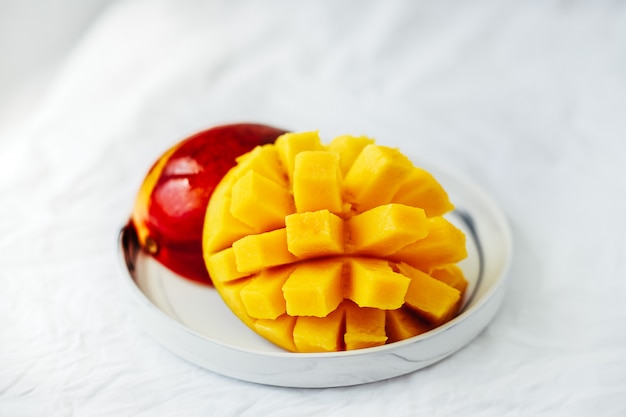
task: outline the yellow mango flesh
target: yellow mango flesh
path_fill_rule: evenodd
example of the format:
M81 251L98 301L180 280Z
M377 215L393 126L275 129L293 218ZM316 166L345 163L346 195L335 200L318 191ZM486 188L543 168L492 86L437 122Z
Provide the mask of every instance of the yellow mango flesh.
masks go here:
M365 136L360 136L356 137L351 135L341 135L332 140L327 147L329 151L334 152L341 156L340 161L340 168L343 176L345 176L360 153L364 147L370 144L374 144L374 140Z
M436 216L440 216L452 210L454 206L449 200L447 193L441 185L430 173L423 169L419 168L414 168L411 173L404 181L392 199L392 202L423 208L427 216L431 217Z
M251 227L254 231L259 232L284 227L286 215L294 212L293 201L288 190L259 174L250 170L233 184L230 211L233 217Z
M207 217L212 218L215 223L215 227L213 227L209 234L203 232L203 252L214 252L228 247L234 241L240 238L248 235L254 232L252 228L244 223L233 217L230 211L230 206L231 196L222 198L223 205L215 205L207 207Z
M437 279L458 290L463 293L467 290L468 282L465 278L463 272L460 267L456 264L447 264L435 268L429 272L429 275L436 279Z
M282 287L283 298L286 302L286 309L288 314L294 316L309 316L324 317L336 309L343 299L343 262L330 259L324 259L320 261L305 263L298 266L291 274Z
M301 213L326 209L334 213L341 213L343 209L341 178L339 163L339 155L326 151L303 151L296 155L295 159L293 177L293 195L295 202L296 211Z
M322 210L318 211L301 213L294 213L285 218L287 238L287 247L289 252L300 258L322 257L334 254L340 254L344 252L344 223L342 219L327 210Z
M383 204L389 203L399 188L403 180L410 174L414 167L407 157L402 154L396 149L371 144L364 147L352 165L344 180L344 191L349 201L356 208L357 212L362 212Z
M467 255L464 234L441 215L453 207L432 176L424 174L396 149L375 145L373 140L363 137L342 136L323 146L317 132L287 133L278 138L274 145L264 145L239 158L238 163L216 188L207 208L203 236L203 255L216 289L233 312L254 331L276 345L294 352L320 352L368 348L405 339L423 333L453 318L460 307L467 283L456 263ZM435 196L432 204L426 196Z
M385 344L388 338L385 329L385 319L386 315L385 310L377 308L362 308L352 303L345 302L345 316L346 328L344 336L344 341L346 350L351 350L379 346Z
M287 250L287 243L286 231L284 228L259 234L246 236L232 243L237 270L241 272L255 272L267 268L275 266L288 264L296 261L298 259Z
M287 178L282 170L277 170L276 168L280 163L279 157L275 147L271 145L263 145L255 148L252 151L237 158L237 161L240 169L235 172L244 175L250 171L252 171L260 175L273 181L279 185L286 187L287 185Z
M291 133L287 133L277 138L274 145L277 151L282 166L283 173L284 171L290 180L293 176L296 156L303 151L312 151L323 150L323 148L317 131L311 131L313 132Z
M237 267L234 250L231 246L207 257L205 261L209 274L222 282L229 282L249 275L249 272L241 272Z
M392 254L406 246L423 238L428 234L426 216L423 209L399 204L388 204L376 207L350 218L347 222L352 250L357 253L384 256Z
M424 333L432 329L434 326L427 323L419 318L407 308L402 308L394 310L390 310L386 312L386 333L388 336L390 342L394 342L404 340Z
M347 297L361 307L367 307L378 308L387 310L399 308L403 305L408 288L410 284L410 279L399 273L394 272L388 262L383 259L361 258L350 260L349 276Z
M293 340L297 352L330 352L344 350L343 334L344 322L344 314L343 309L336 309L326 317L298 316L293 331Z
M405 264L399 264L398 267L403 273L410 277L410 284L406 293L405 302L407 306L418 313L429 322L435 325L439 325L456 313L461 297L461 292L417 269L411 267Z
M390 256L390 259L399 262L404 262L423 271L427 271L435 267L447 264L451 264L459 262L467 257L467 251L464 233L450 222L442 217L432 217L427 220L428 233L424 238L406 246Z
M275 319L286 312L286 304L281 292L282 287L292 271L291 267L267 269L256 276L251 278L246 286L242 288L240 295L243 304L246 311L249 316L257 319Z
M285 314L274 319L261 319L254 321L253 328L257 333L271 342L289 351L297 351L296 347L294 343L293 336L296 317Z

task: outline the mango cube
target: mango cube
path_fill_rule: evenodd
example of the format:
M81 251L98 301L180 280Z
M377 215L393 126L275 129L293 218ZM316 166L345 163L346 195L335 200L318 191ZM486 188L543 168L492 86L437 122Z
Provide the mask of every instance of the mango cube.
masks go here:
M282 287L283 296L286 302L286 310L288 315L324 317L337 308L343 299L343 262L330 259L323 260L299 265L291 274Z
M226 248L234 241L249 234L255 232L252 228L231 215L230 208L231 197L227 196L222 196L223 205L208 205L207 214L215 223L212 222L211 230L203 233L203 251L208 257L210 253ZM205 228L209 226L205 225Z
M250 275L248 272L240 272L237 268L234 251L232 247L229 247L213 254L212 254L206 258L206 264L210 276L215 280L223 282L228 282Z
M304 151L296 154L292 182L296 212L305 212L326 209L334 213L341 213L343 209L342 188L342 181L339 163L339 155L326 151Z
M425 237L429 233L424 209L397 204L387 204L376 207L350 218L347 223L353 249L357 253L385 256L396 252L407 245Z
M349 260L350 270L350 277L347 298L353 301L361 307L372 307L386 310L400 308L404 302L405 296L410 283L410 279L401 274L394 272L387 261L383 259L365 258L358 258Z
M398 264L399 270L410 277L410 284L407 291L405 299L406 305L413 310L426 319L432 324L437 325L441 324L454 315L458 308L461 295L460 291L442 282L431 277L427 274L406 264Z
M409 176L414 167L410 160L396 149L377 145L367 145L362 150L352 165L344 180L344 189L351 203L357 208L357 212L362 212L383 204L389 203L400 187L405 178Z
M404 340L426 332L432 329L433 326L425 322L404 307L396 310L388 310L386 313L386 332L389 342L394 342Z
M340 307L325 317L315 317L301 316L297 318L293 331L293 339L297 351L302 352L333 352L343 350L344 346L343 339L344 317L344 312Z
M289 276L293 268L289 267L266 269L256 276L251 278L246 286L241 289L240 297L248 315L254 318L261 319L275 319L286 312L286 306L285 301L282 295L281 288Z
M341 135L333 139L327 147L329 151L337 153L341 156L340 163L340 168L343 176L345 176L364 147L370 144L374 144L374 140L365 136Z
M285 314L275 319L259 319L254 322L254 326L253 328L257 333L271 342L289 351L296 351L296 347L293 339L293 335L296 317Z
M323 150L318 131L309 131L311 132L286 133L277 138L274 145L278 153L279 158L282 164L283 168L291 181L294 170L296 156L301 152L306 151L312 151Z
M278 154L275 147L271 145L264 145L255 147L252 151L240 156L236 159L240 168L237 172L238 174L237 179L249 171L253 171L268 179L269 179L284 187L287 187L287 178L286 174L282 168Z
M432 217L427 219L428 227L428 235L424 238L406 246L394 254L389 259L400 262L405 262L423 271L427 271L437 266L458 262L467 257L467 251L464 233L446 219L442 217Z
M430 271L429 275L434 278L445 283L450 286L457 289L463 294L466 290L469 282L465 279L462 269L456 264L447 264L438 267Z
M385 329L385 311L377 308L362 308L350 302L345 302L345 313L346 329L344 337L345 346L346 350L351 350L379 346L384 344L387 340Z
M285 219L288 251L300 258L307 258L321 256L326 256L343 253L344 249L344 223L342 219L327 210L322 210L311 212L290 214Z
M203 258L216 288L224 301L245 324L267 340L289 351L302 352L328 352L366 348L402 340L425 332L449 320L459 311L467 285L463 272L456 263L467 256L464 233L441 215L453 208L445 191L431 174L415 166L396 149L375 145L371 138L346 135L336 137L327 147L321 144L318 132L285 133L272 144L260 146L237 158L237 165L227 173L214 191L207 208L203 231Z
M423 169L419 168L414 168L412 172L404 181L401 186L393 197L392 202L423 208L429 217L440 216L454 209L453 205L449 200L447 193L441 185L430 173Z
M285 216L293 212L293 201L288 190L272 181L253 171L249 171L233 184L230 210L232 215L258 232L284 227Z
M288 264L297 261L296 257L287 250L287 243L286 230L284 228L259 234L246 236L234 242L232 246L238 271L243 272L255 272L267 268L280 265Z

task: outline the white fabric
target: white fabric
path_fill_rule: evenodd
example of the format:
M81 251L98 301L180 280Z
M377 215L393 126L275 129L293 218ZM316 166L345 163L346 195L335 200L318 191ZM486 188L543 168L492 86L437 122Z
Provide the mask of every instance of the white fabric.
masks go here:
M3 1L1 67L16 70L0 72L0 276L0 416L342 416L346 415L441 416L626 416L626 215L626 3L615 1L455 1L264 1L61 1L38 10L36 2ZM167 147L199 129L235 121L255 121L297 130L319 129L326 140L338 133L368 134L384 144L411 149L423 157L455 168L483 186L508 214L514 232L515 252L506 300L495 321L466 348L436 365L397 379L355 387L311 390L270 387L230 379L189 364L158 345L128 316L128 299L116 246L117 232L127 219L136 192L149 166Z

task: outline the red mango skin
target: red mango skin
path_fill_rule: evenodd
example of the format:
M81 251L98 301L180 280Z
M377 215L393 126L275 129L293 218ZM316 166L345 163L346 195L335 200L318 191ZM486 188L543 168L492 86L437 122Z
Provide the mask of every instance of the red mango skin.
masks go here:
M236 163L236 158L260 145L273 143L285 130L259 124L241 123L214 127L200 132L176 144L158 159L148 173L139 191L131 218L131 223L135 226L141 247L163 265L180 276L204 284L212 284L202 256L202 238L204 217L209 200L215 188L224 176Z

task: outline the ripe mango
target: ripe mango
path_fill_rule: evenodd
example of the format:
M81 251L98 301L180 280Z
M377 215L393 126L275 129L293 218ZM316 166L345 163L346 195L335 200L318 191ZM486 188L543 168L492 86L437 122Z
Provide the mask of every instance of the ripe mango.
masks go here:
M316 131L282 134L275 143L259 147L242 156L215 189L207 207L203 233L203 257L216 288L232 311L252 329L273 343L293 352L318 352L361 349L398 341L423 333L452 319L459 310L467 282L456 263L467 256L464 233L442 216L454 208L445 191L431 174L416 166L397 149L378 145L368 137L339 136L324 146Z

